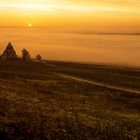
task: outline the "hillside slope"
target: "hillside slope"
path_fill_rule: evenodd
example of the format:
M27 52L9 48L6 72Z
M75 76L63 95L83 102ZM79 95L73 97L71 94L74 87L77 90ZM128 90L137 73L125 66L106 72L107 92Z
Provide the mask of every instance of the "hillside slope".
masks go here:
M51 140L58 139L66 139L70 140L77 139L113 140L127 140L140 139L140 71L135 69L134 69L96 65L60 62L51 61L37 62L6 61L5 61L1 61L0 64L0 139L4 140L7 139L14 140L19 139L32 140L43 140L47 139Z

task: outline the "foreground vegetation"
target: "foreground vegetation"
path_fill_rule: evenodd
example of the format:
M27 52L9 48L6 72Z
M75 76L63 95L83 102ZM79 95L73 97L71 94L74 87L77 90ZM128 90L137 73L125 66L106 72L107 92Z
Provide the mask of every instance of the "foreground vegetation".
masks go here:
M96 85L81 81L76 80L61 76L61 74L66 74L97 81L98 82L103 82L112 85L121 86L125 88L130 88L136 90L140 90L140 72L132 69L115 68L113 67L110 68L92 65L72 64L68 63L50 62L32 62L10 61L2 61L0 64L0 139L5 140L7 139L12 140L53 140L57 139L64 140L126 140L140 140L140 93L134 93L121 90L112 89L105 87Z

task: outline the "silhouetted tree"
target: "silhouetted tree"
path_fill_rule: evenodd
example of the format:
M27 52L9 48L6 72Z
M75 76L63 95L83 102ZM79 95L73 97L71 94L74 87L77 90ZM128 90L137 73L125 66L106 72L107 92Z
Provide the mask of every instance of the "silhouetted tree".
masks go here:
M25 49L23 49L22 52L22 57L23 61L27 61L31 59L30 53Z
M41 61L42 59L41 55L37 54L39 55L36 55L36 60Z
M11 43L9 42L1 57L3 60L13 59L17 59L17 56L15 51Z

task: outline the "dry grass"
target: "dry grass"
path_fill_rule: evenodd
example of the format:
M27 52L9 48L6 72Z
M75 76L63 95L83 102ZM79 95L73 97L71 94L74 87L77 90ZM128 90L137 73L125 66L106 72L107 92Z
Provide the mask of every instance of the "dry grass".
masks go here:
M32 72L33 66L35 70L35 68L42 64L33 63L31 67L29 64L23 64L21 70L19 64L14 64L17 66L13 68L6 66L2 66L0 74L1 75L0 82L0 139L5 140L47 140L45 139L53 140L57 139L64 140L110 140L140 140L140 94L134 94L101 87L81 82L63 78L55 75L55 71L51 71L47 68L43 68L46 67L41 65L42 69Z

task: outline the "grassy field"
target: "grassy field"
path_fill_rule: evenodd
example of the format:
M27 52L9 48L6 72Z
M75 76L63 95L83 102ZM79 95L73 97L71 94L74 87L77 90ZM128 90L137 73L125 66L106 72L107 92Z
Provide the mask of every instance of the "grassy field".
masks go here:
M6 61L0 61L0 140L74 140L140 140L140 70L131 68L95 65L49 61L36 62Z

